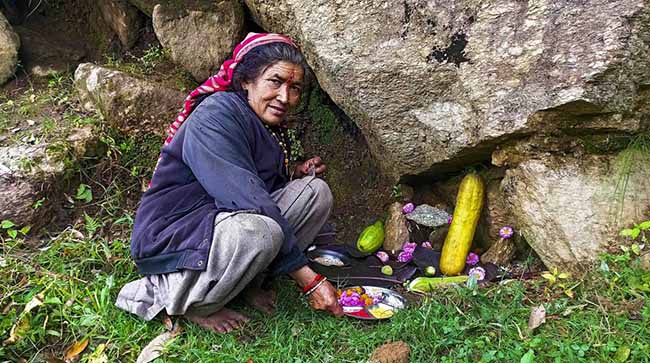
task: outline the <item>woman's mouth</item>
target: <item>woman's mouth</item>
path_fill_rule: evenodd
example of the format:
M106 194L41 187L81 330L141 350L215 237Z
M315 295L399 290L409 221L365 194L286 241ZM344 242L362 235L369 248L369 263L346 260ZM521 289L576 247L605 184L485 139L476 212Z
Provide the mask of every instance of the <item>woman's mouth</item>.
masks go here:
M269 105L268 107L271 111L271 113L277 116L283 116L286 112L286 108L277 106Z

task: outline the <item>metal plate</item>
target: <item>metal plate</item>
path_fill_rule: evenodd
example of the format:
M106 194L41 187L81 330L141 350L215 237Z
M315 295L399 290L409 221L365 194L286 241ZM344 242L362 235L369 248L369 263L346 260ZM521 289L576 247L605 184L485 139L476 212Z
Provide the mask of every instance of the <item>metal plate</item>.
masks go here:
M343 307L344 313L347 316L354 318L365 320L381 320L388 319L394 315L397 311L406 307L406 299L396 292L392 290L380 287L372 286L351 286L344 289L344 291L351 288L360 287L363 289L366 294L375 295L380 294L382 298L380 302L372 305L361 307ZM388 314L384 312L391 312Z
M341 267L350 266L351 262L350 257L340 252L326 249L317 248L312 250L308 250L307 254L306 254L309 260L324 266L331 267Z

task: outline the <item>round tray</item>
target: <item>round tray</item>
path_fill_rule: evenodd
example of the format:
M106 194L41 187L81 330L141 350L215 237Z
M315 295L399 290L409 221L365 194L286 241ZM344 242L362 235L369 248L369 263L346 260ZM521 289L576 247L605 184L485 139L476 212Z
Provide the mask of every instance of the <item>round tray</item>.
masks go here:
M406 307L406 299L395 291L380 287L363 285L365 286L355 286L345 287L344 291L351 288L359 287L363 289L365 293L372 295L380 294L382 297L381 302L372 305L361 307L343 307L344 314L350 317L365 320L381 320L388 319L393 316L395 312ZM381 311L378 314L377 310ZM387 311L391 313L384 313Z
M324 266L333 267L342 267L349 266L351 262L350 257L340 252L332 250L317 248L308 250L306 255L310 261L320 264ZM338 261L338 264L328 264L327 261Z

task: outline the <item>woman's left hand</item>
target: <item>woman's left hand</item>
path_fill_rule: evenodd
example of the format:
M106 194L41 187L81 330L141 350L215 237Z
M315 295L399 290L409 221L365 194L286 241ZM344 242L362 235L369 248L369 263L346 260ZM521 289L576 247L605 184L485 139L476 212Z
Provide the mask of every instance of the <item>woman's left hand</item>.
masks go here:
M305 176L310 174L310 170L313 166L315 174L320 176L327 170L327 166L325 164L319 156L316 156L312 158L299 165L297 165L294 171L294 178L301 178Z

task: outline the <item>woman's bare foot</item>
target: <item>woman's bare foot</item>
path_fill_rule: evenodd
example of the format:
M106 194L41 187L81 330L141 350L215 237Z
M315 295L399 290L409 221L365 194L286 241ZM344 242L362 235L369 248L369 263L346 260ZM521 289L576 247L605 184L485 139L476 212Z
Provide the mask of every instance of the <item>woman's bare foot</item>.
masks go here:
M226 308L222 308L222 309L208 316L199 316L190 314L186 314L185 317L189 320L208 330L214 331L222 333L227 333L239 328L246 322L251 319L246 316L233 310Z
M251 305L254 308L262 312L270 315L275 311L277 299L277 295L276 291L272 290L265 290L261 288L249 286L245 289L244 293L244 297L247 303Z

